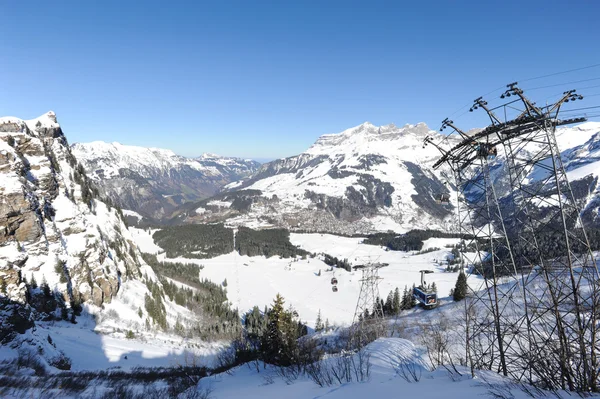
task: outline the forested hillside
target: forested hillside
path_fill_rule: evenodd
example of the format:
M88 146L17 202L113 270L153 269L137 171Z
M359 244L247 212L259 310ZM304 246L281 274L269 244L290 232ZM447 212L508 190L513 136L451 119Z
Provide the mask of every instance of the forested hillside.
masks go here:
M165 250L167 257L172 258L178 257L199 258L210 258L233 251L233 230L224 226L223 224L198 224L196 225L170 226L160 230L154 233L153 237L157 245Z
M289 239L290 235L289 231L285 229L272 229L256 230L245 227L240 227L236 236L236 249L241 255L258 256L262 255L267 257L276 256L280 256L284 258L299 256L305 256L310 253L297 247L292 244Z

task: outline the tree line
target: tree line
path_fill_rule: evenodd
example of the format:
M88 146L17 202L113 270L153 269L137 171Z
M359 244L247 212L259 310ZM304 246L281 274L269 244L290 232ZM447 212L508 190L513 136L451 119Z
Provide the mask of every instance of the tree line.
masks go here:
M180 257L197 258L210 258L229 253L233 250L233 230L224 226L221 222L220 224L194 224L178 226L169 226L157 231L153 234L153 238L156 244L165 250L167 257L172 258Z
M306 256L310 254L306 251L293 245L290 241L290 232L286 229L279 228L277 229L266 229L256 230L245 227L240 227L236 235L236 249L241 255L254 256L266 256L264 257L279 256L286 258L301 256Z
M367 236L363 242L365 244L383 246L390 250L399 251L421 251L424 243L422 242L430 238L464 238L464 235L453 233L448 233L435 230L420 230L416 229L403 234L399 234L392 232L371 234Z

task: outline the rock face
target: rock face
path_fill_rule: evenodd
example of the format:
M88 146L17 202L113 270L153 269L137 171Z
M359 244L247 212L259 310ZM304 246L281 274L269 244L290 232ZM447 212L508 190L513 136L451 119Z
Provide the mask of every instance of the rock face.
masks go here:
M228 183L245 177L256 171L260 165L257 161L223 157L211 154L205 154L198 158L186 158L175 154L170 150L122 145L118 143L93 142L83 144L77 143L72 146L72 151L85 168L89 175L98 185L101 192L110 198L123 209L135 211L144 216L159 220L169 216L173 209L185 202L196 201L212 196Z
M54 114L50 112L37 119L26 121L11 117L0 119L0 286L3 295L12 300L23 301L26 293L24 281L44 283L70 303L92 303L98 306L111 301L125 280L140 276L138 252L119 214L99 199L98 193L73 155Z

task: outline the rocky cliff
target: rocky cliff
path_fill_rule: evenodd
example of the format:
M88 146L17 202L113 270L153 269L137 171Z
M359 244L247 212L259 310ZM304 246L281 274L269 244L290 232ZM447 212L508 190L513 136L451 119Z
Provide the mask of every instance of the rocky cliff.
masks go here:
M99 199L97 191L73 155L54 113L50 112L36 119L26 121L12 117L0 118L0 287L4 296L14 301L24 302L30 299L26 285L45 285L68 304L90 303L99 306L111 301L125 281L141 276L139 254L117 210Z

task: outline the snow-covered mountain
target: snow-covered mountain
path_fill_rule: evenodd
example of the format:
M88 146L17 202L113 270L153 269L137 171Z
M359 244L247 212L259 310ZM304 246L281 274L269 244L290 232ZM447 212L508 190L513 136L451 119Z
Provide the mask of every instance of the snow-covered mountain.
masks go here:
M12 348L31 351L46 359L46 364L61 368L70 367L64 353L75 353L81 350L74 341L84 336L97 347L83 349L100 351L103 346L96 334L131 330L135 335L154 334L158 331L171 331L173 326L198 325L198 315L172 301L166 296L160 279L144 261L138 248L117 209L102 201L97 189L73 155L54 113L50 112L34 120L23 120L13 117L0 117L0 348L7 351L6 343ZM111 339L118 341L126 339L122 333ZM181 346L180 339L172 345ZM166 348L165 353L171 352L174 348Z
M195 215L191 211L186 215L193 220L210 220L217 213L226 213L232 207L241 212L240 222L250 219L281 226L305 230L353 233L391 230L400 231L416 228L443 228L445 221L451 214L452 207L444 207L435 201L441 194L448 193L451 188L446 182L447 171L430 168L440 153L431 146L423 148L423 141L426 136L439 134L422 123L397 128L394 124L378 127L368 122L337 134L322 135L307 151L299 155L264 164L251 179L227 185L233 193L220 195L219 201L206 201L198 206ZM236 216L236 212L229 212L229 216Z
M0 271L9 299L24 300L25 292L24 278L46 281L50 287L64 295L70 301L91 302L98 306L110 301L128 279L140 276L140 263L135 256L135 248L118 213L98 200L87 178L73 156L54 114L50 112L35 120L25 121L10 117L0 119Z
M233 224L273 225L302 230L354 233L393 230L399 232L416 228L451 229L455 222L454 208L453 204L442 206L435 201L443 194L450 193L450 202L455 201L453 178L444 165L435 171L432 167L441 154L434 146L423 147L424 138L429 136L449 149L459 140L455 135L446 137L430 129L423 123L401 127L390 125L377 127L368 122L337 134L323 135L306 151L299 155L264 164L251 178L225 186L229 191L194 206L187 205L179 220L199 222L227 219ZM600 122L589 122L575 126L558 128L556 133L558 144L578 199L585 210L584 214L595 220L600 200L596 177L600 174L599 158ZM507 194L508 186L503 149L499 148L498 157L492 161L492 172L499 197ZM540 149L533 143L523 148L524 152L536 153ZM532 183L539 177L535 169L530 177Z
M154 148L148 148L96 141L91 143L77 143L72 146L73 153L82 164L92 179L96 181L101 190L123 209L131 210L156 219L164 218L177 206L188 201L196 201L214 195L225 185L249 175L257 170L260 164L254 160L222 157L212 154L206 154L194 159L180 156L169 150Z

